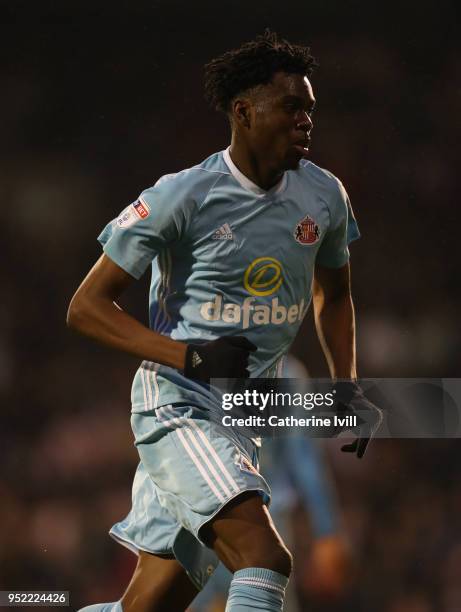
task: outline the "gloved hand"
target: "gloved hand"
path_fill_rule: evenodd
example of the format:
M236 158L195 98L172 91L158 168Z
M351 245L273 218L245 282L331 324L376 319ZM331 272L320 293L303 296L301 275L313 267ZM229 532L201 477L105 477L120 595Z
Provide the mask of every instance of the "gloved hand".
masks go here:
M348 416L356 416L357 427L351 428L346 426L338 429L336 432L337 435L343 431L350 430L357 434L357 438L351 443L343 445L341 449L344 452L349 452L356 453L358 458L362 458L371 439L383 420L382 412L379 408L366 398L361 388L358 383L352 381L336 382L333 388L335 392L335 402L336 414L341 418Z
M246 338L242 336L229 337L222 337L215 340L201 344L191 344L187 346L184 369L184 375L189 378L208 383L214 378L249 378L248 365L249 353L257 350L256 346Z

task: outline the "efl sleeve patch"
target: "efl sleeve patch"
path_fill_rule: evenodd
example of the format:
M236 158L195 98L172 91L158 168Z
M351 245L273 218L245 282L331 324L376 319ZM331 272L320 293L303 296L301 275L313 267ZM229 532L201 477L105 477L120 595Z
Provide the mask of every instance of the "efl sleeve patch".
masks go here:
M116 225L121 229L125 229L132 226L137 222L148 217L150 213L150 209L147 203L140 198L135 202L133 203L124 210L120 216L116 221Z

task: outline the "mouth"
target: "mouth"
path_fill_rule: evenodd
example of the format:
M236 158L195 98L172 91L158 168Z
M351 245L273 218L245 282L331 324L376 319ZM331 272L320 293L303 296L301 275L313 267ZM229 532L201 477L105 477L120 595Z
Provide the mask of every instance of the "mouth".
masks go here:
M301 142L295 142L292 146L297 152L302 157L306 156L309 152L309 146L311 141L310 137L309 139L300 141Z
M301 157L307 155L309 151L309 147L311 140L310 136L309 138L305 139L304 139L293 144L292 147L299 153Z

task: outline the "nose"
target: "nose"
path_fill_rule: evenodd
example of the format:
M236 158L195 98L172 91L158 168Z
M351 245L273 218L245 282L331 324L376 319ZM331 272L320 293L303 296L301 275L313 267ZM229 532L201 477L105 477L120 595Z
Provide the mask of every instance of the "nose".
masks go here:
M297 129L307 133L308 135L312 128L313 128L313 124L312 120L310 116L307 112L303 111L298 117L298 118L296 126Z

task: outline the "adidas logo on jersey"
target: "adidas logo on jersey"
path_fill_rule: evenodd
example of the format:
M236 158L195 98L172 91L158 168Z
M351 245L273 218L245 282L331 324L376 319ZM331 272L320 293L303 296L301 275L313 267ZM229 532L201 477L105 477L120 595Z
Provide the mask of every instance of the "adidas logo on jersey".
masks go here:
M213 233L212 238L214 240L233 240L233 234L230 226L226 223L220 227Z
M203 361L199 355L195 350L192 355L192 367L194 368L200 365Z

